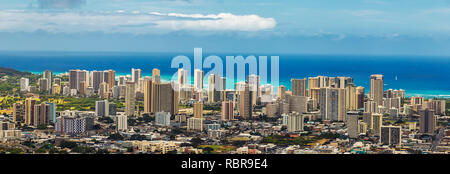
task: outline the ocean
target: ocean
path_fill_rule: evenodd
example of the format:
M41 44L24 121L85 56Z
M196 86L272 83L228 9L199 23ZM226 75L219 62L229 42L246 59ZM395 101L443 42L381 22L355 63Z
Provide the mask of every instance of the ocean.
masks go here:
M352 55L327 55L285 54L265 54L203 53L203 61L207 56L214 55L219 56L223 61L225 67L225 56L236 56L241 55L245 57L250 55L259 56L279 56L279 78L280 83L290 89L290 78L306 78L320 75L332 77L341 76L346 76L353 77L355 85L365 87L367 93L370 86L370 74L384 74L385 89L404 89L407 96L423 96L429 98L435 97L444 98L450 98L450 57L426 56L394 56ZM189 53L143 53L109 52L105 53L79 52L0 52L0 67L7 67L22 71L27 71L35 73L41 73L45 70L50 70L57 74L65 72L71 69L94 70L104 70L111 69L115 70L117 76L127 74L131 74L131 68L138 68L142 70L144 76L151 76L151 69L156 68L161 70L162 79L169 80L174 73L178 70L170 66L173 57L180 55L188 56L191 60L191 66L193 66L193 52ZM204 68L205 75L210 69ZM205 86L207 82L207 78L205 77ZM270 60L268 64L270 67Z

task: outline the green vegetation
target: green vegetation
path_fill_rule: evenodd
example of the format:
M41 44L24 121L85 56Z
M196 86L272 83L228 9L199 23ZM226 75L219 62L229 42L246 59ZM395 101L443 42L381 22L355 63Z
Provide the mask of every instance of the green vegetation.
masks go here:
M112 134L107 138L110 140L114 140L118 141L119 140L123 140L124 138L121 134L117 133L116 134Z
M310 139L302 137L293 137L285 136L273 135L275 136L271 136L265 137L262 141L262 143L272 143L277 145L282 146L296 145L305 146L309 143L311 143L317 140L317 138L310 138Z
M227 152L235 150L236 148L235 146L225 145L199 145L198 147L203 149L204 151L204 153L211 154Z
M9 68L0 67L0 77L7 76L24 76L33 75L29 72L23 72L19 71Z
M64 97L60 97L64 100L64 104L57 104L57 111L72 110L88 111L92 111L95 110L95 101L100 100L96 98L80 98Z
M204 108L202 109L206 110L219 111L221 111L221 106L219 105L204 105Z

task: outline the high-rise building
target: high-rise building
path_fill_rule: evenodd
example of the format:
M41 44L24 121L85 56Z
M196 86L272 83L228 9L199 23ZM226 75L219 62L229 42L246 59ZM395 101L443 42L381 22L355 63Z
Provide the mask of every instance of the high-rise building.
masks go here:
M109 90L109 86L108 83L104 82L102 82L99 86L98 90L98 94L100 97L101 98L108 98L107 93L108 95Z
M126 131L128 128L128 122L127 115L118 115L117 118L117 127L118 131Z
M134 116L135 114L135 110L136 104L135 106L136 98L135 87L135 83L133 82L127 82L126 85L125 103L125 114L128 116Z
M376 113L372 113L371 115L370 113L371 124L370 122L371 131L374 135L379 136L379 135L381 128L382 124L383 126L383 115L381 114Z
M357 103L357 107L358 109L363 108L364 108L365 91L365 88L361 86L358 86L356 89Z
M77 135L77 136L84 135L88 132L86 131L92 130L94 123L94 119L91 117L78 117L61 116L56 119L55 128L55 129L58 134Z
M170 126L170 120L171 114L168 112L156 112L155 115L155 124L161 126Z
M156 83L159 83L161 81L160 70L155 68L152 70L152 81Z
M24 122L26 116L25 109L25 105L21 103L14 103L13 106L13 122Z
M39 86L39 90L42 91L47 91L47 92L49 91L48 84L49 83L48 79L44 78L39 78L38 80Z
M329 78L328 76L317 76L318 80L318 86L319 88L323 88L330 87Z
M194 103L193 108L193 114L195 118L199 118L203 119L203 103L199 102L198 103Z
M27 98L25 101L25 124L30 125L34 125L34 111L35 107L34 106L36 105L36 101L35 99Z
M103 100L99 101L96 101L95 104L95 110L96 116L104 117L105 116L109 116L109 105L108 100Z
M94 89L94 91L98 91L100 84L104 81L103 78L104 78L103 71L92 71L91 74L91 85Z
M220 79L219 75L215 74L210 74L208 77L208 102L215 102L220 101L220 93L219 89L220 83Z
M201 91L203 88L203 81L204 73L203 71L199 69L195 69L194 72L194 90L199 91Z
M89 72L85 70L80 70L78 71L77 86L77 90L79 91L83 90L83 95L85 95L85 91L86 89L89 85L90 80L89 77Z
M292 91L292 95L295 96L307 96L306 93L307 86L307 82L306 78L302 79L291 79Z
M245 118L247 119L252 117L253 109L253 107L251 102L252 94L249 89L249 86L246 82L244 89L244 91L241 91L240 95L239 108L239 113L240 117Z
M346 107L347 111L354 111L358 109L359 109L357 105L358 105L357 93L356 86L354 84L350 83L351 84L347 84L346 88L345 86L346 104Z
M370 98L374 100L377 104L378 105L382 105L383 101L384 87L384 79L383 75L377 74L373 75L371 75L370 80Z
M420 133L426 134L430 134L430 135L435 133L436 125L436 120L435 111L427 108L428 109L419 110L420 117L419 121L420 127Z
M359 134L359 119L360 115L357 113L350 113L352 114L347 114L346 121L348 136L351 138L357 138Z
M115 85L116 80L115 79L115 71L113 70L107 70L108 74L108 84L109 88L113 88Z
M425 103L427 104L427 108L428 108L435 111L435 114L439 114L444 115L447 113L445 113L446 109L446 100L436 100L430 99Z
M78 89L78 74L79 70L70 70L69 73L69 79L70 89Z
M20 90L21 92L25 92L29 91L29 79L27 78L23 78L23 76L20 80Z
M34 105L34 121L33 125L36 127L40 125L46 125L50 123L49 121L50 111L50 107L49 105L42 102L43 103Z
M401 126L381 126L380 135L379 134L380 138L379 137L380 144L385 145L401 145L401 141L402 133Z
M320 106L321 116L322 120L343 121L345 121L346 114L345 101L345 91L344 89L336 88L330 88L326 87L328 88L321 88L320 91Z
M144 111L145 113L149 113L151 112L152 98L152 80L150 79L145 79L144 84Z
M179 94L176 90L172 88L172 84L170 83L166 83L154 82L152 83L151 106L151 112L169 112L174 115L178 113Z
M203 129L203 119L199 118L196 118L192 117L188 119L187 120L187 130L189 131L193 130L194 131L202 131Z
M285 97L286 91L286 87L282 85L281 84L278 88L278 98L283 99Z
M287 128L288 132L294 132L303 131L304 123L304 116L301 114L294 112L293 113L289 113L288 115Z
M417 97L411 97L411 105L423 105L424 103L424 98L419 96L415 96Z
M335 87L340 88L342 88L343 89L347 87L347 85L352 84L353 84L353 78L349 77L336 77L336 82L334 83L338 86Z
M252 106L256 105L257 101L260 96L260 77L258 75L252 74L247 77L247 82L248 84L251 97L251 104Z
M52 84L53 75L52 71L46 70L43 72L43 77L41 78L44 78L48 80L47 85L47 90L50 91L51 91L53 83Z
M55 123L56 119L56 103L53 103L45 102L46 105L48 105L48 110L49 118L48 116L49 122L54 123Z
M276 117L280 115L280 104L278 103L268 103L266 106L266 113L267 117Z
M308 97L306 96L300 96L292 95L294 96L289 96L289 111L292 112L296 112L300 114L307 112L307 103Z
M143 70L139 69L132 68L132 82L136 83L136 85L139 81L139 80L142 76L142 71Z
M308 88L309 90L313 89L320 88L319 83L319 78L317 77L309 77L308 80Z
M234 106L233 101L223 101L222 104L222 110L221 119L223 120L227 120L227 121L235 119L234 118Z
M188 80L188 73L186 69L180 68L178 70L178 84L181 86L179 87L183 87L187 85L188 84L190 83L186 80Z
M364 103L364 112L371 113L380 113L380 110L378 106L379 106L374 100L370 99L368 100L366 100L368 101Z

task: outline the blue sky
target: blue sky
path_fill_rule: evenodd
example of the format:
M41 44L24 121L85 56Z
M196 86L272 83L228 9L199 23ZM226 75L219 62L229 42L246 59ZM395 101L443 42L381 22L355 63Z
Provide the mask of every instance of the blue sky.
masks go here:
M346 54L355 54L450 55L450 0L341 0L281 0L277 1L259 0L91 0L0 0L0 51L114 51L137 52L192 52L194 47L202 47L205 52L268 53Z

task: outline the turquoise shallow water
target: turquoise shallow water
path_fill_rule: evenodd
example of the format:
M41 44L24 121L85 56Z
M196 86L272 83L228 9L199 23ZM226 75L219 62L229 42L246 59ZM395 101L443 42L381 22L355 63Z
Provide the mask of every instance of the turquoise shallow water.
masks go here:
M348 76L353 77L356 85L365 87L368 92L370 80L369 79L371 74L383 74L385 79L385 89L405 89L407 96L417 96L450 98L450 57L406 56L367 56L363 55L359 56L333 55L299 55L277 54L270 55L248 54L215 54L203 53L203 58L212 55L216 55L222 58L225 66L225 57L241 55L246 56L250 55L261 56L280 56L280 74L279 79L280 83L290 89L290 78L301 78L322 75L333 77L338 76ZM8 67L24 71L39 73L47 69L56 73L65 72L71 69L100 70L112 69L116 71L116 76L128 74L131 74L131 68L141 68L144 76L151 76L151 69L156 68L161 70L163 80L169 80L178 69L170 67L172 58L178 55L186 55L191 59L193 64L193 53L85 53L79 52L75 53L67 52L0 52L0 56L1 66ZM211 69L204 68L205 74ZM204 78L205 82L205 86L208 78ZM233 86L226 86L230 88Z

